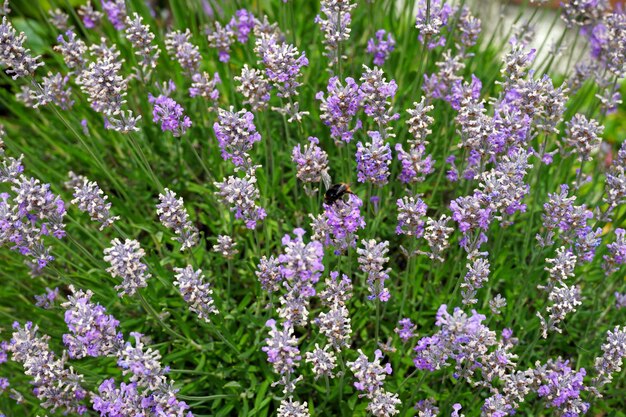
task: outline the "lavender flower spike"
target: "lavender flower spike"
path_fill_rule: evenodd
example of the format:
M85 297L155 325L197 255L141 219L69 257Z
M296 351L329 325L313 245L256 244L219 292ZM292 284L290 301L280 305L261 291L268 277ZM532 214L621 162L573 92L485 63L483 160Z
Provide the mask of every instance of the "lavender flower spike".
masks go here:
M210 315L220 313L214 305L214 301L212 297L213 291L208 283L205 282L204 277L201 270L195 270L190 266L183 268L173 268L176 273L174 285L178 287L183 298L188 304L190 310L198 315L198 317L206 322L210 322Z
M12 24L8 21L7 17L3 15L0 27L0 64L7 68L7 72L14 80L18 78L34 75L36 69L45 64L39 61L40 56L32 57L29 49L23 47L26 37L23 32L18 35Z
M192 247L198 243L198 230L190 220L182 198L176 198L176 193L166 188L164 190L165 194L159 194L160 203L156 207L160 222L167 228L173 230L177 237L173 238L181 244L180 252Z
M143 288L147 286L147 281L152 275L147 272L148 268L141 260L145 254L144 250L140 246L138 241L126 239L123 243L117 238L111 241L112 246L104 250L104 260L112 265L107 270L114 278L118 277L122 278L122 283L114 288L119 291L118 295L121 297L125 295L134 295L139 288Z

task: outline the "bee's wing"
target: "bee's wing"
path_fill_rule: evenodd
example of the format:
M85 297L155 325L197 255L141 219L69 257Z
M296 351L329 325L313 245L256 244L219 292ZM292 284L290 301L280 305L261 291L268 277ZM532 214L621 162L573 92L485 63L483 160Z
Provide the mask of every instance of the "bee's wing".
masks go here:
M325 171L323 172L322 173L322 180L327 191L330 188L332 183L330 175Z

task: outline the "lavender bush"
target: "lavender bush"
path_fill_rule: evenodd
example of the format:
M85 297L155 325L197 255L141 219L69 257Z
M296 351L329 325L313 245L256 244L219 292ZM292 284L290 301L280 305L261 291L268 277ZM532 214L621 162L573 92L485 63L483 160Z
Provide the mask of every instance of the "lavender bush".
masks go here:
M0 107L0 416L82 415L107 417L276 416L284 417L327 416L624 416L626 326L626 109L622 100L626 61L626 13L606 0L570 0L549 11L543 1L530 0L513 9L512 26L487 14L486 1L406 0L200 0L160 1L125 0L28 2L15 0L0 6ZM324 197L329 187L346 182L351 190L336 199ZM550 40L535 35L545 24Z

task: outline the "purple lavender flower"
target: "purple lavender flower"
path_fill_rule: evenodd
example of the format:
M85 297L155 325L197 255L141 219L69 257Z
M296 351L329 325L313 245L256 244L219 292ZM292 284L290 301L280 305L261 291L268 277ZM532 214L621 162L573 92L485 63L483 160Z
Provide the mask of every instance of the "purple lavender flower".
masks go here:
M102 19L103 15L102 13L93 8L93 5L91 1L89 1L85 4L81 5L78 9L78 14L81 18L86 29L92 29L96 27Z
M324 221L326 228L320 231L314 229L316 233L323 232L321 238L325 245L333 245L338 252L342 252L356 245L356 234L358 230L365 227L365 222L360 212L360 208L364 202L355 195L350 194L347 201L339 200L332 204L323 204L324 210Z
M434 162L431 155L425 155L425 147L421 144L416 146L411 145L408 152L404 150L401 143L397 143L395 147L398 159L403 167L399 177L400 181L404 183L410 183L423 182L428 174L433 173L435 160Z
M268 320L266 326L270 328L269 337L265 339L266 346L261 348L268 355L268 362L272 364L275 372L281 375L281 379L277 382L284 386L284 392L288 393L292 392L297 381L302 378L301 376L293 380L292 376L301 359L300 351L297 343L297 339L294 335L293 327L287 323L282 324L282 329L278 327L275 320Z
M446 38L441 35L443 28L447 26L450 18L454 14L454 9L447 3L443 0L435 0L431 1L423 0L419 0L417 7L418 8L415 27L419 30L418 40L430 49L445 45Z
M54 73L49 72L47 76L43 77L42 81L40 85L41 89L35 93L35 98L37 101L34 106L35 108L51 103L57 106L63 110L68 110L73 106L74 102L71 97L72 89L68 86L69 80L69 76L64 76L60 73Z
M615 307L618 309L626 308L626 293L622 293L616 292L614 293L615 299Z
M147 286L147 281L152 275L147 272L148 268L141 260L145 254L138 241L126 239L123 244L117 237L111 241L111 247L104 249L104 260L112 265L106 270L113 278L118 277L122 278L122 283L114 288L119 291L118 295L121 297L125 295L134 295L139 288L143 288Z
M409 340L417 335L415 331L417 327L409 318L404 318L398 321L398 326L394 330L398 335L403 342L405 343Z
M254 15L246 9L240 9L235 12L235 16L233 16L228 25L235 33L238 41L243 44L247 43L250 33L254 30L256 23L256 19Z
M116 30L123 30L125 27L125 23L127 15L126 6L124 0L101 0L102 8L106 15L108 19Z
M604 129L604 126L598 124L598 122L593 119L589 120L582 114L577 114L567 123L566 136L566 143L575 150L577 156L580 161L585 161L589 160L591 153L598 148L602 140L599 136L601 135Z
M575 417L585 414L589 408L589 403L584 402L580 397L582 391L586 389L583 382L586 372L584 368L580 368L577 372L570 367L569 362L559 358L556 360L550 360L544 365L535 370L539 383L537 394L546 401L546 408L554 407L559 415Z
M58 287L52 290L46 286L46 293L39 295L35 295L36 305L37 306L45 309L49 309L53 307L55 301L58 296L59 291Z
M381 67L394 49L396 43L391 33L388 33L383 29L376 31L375 38L368 39L367 52L368 53L374 56L373 64Z
M339 272L335 271L330 271L330 277L325 280L325 286L319 295L322 305L329 306L340 304L345 304L352 296L352 291L353 287L350 279L346 274L342 274L341 279L339 279Z
M70 332L63 335L63 341L71 358L78 359L88 357L116 356L123 347L123 334L118 330L119 322L111 315L107 315L105 307L91 301L94 293L89 290L85 291L69 286L73 294L68 296L68 301L61 305L65 310L65 321Z
M148 99L149 103L153 104L153 121L156 123L161 123L162 132L171 131L174 137L179 137L186 133L187 129L191 127L192 123L190 118L184 114L184 108L171 98L162 94L157 97L149 94Z
M201 97L209 102L209 111L214 111L218 103L220 94L216 86L222 82L217 71L213 75L212 79L208 73L204 72L195 74L192 77L192 84L189 90L190 97Z
M356 159L357 163L357 178L359 182L370 182L375 185L381 187L387 183L390 174L389 167L392 158L389 144L384 141L379 131L369 131L368 134L373 141L365 145L361 142L357 143Z
M615 231L616 241L606 245L610 254L603 256L604 263L602 265L607 276L617 271L620 265L626 264L626 231L618 227Z
M221 201L230 206L230 211L235 212L235 218L244 220L247 228L254 229L266 216L266 211L262 208L256 205L256 201L259 197L259 192L254 174L246 173L244 177L240 178L235 176L230 176L223 181L213 183L219 190L215 193Z
M292 397L282 399L277 414L278 417L309 417L311 416L307 406L307 402L294 401ZM283 0L284 4L288 0Z
M372 118L375 123L381 128L387 128L389 123L398 119L399 113L392 113L391 103L397 91L398 86L394 80L387 82L382 71L377 67L371 69L363 64L364 71L360 79L362 83L360 88L363 98L363 105L365 113Z
M348 143L352 140L355 131L361 128L362 124L356 115L360 108L363 99L363 95L358 85L353 78L349 77L345 79L346 85L344 86L340 81L338 77L330 77L327 89L328 93L325 98L322 90L316 94L316 99L321 101L320 107L321 113L320 117L323 123L331 128L331 136L338 142L342 140Z
M213 128L216 135L223 159L232 161L234 165L238 167L251 165L251 161L248 153L252 148L253 144L261 140L261 135L258 133L254 124L254 115L245 109L235 113L232 105L229 110L218 109L218 121L214 123Z
M484 283L488 281L490 272L490 264L488 260L480 257L471 260L472 263L465 264L468 270L464 278L464 282L459 286L462 288L461 293L463 297L462 301L464 305L475 304L479 301L475 298L478 290L484 286Z
M426 255L430 258L443 263L444 259L441 255L449 246L449 239L450 235L454 230L453 228L447 226L450 219L447 215L443 214L438 221L431 218L427 218L426 225L424 233L424 237L431 251Z
M230 58L230 48L234 41L235 34L230 25L222 26L217 20L215 23L215 28L209 32L208 37L209 46L218 50L219 60L221 62L229 62Z
M558 327L568 314L575 312L578 306L582 304L580 290L579 286L571 286L561 283L560 286L553 287L548 297L550 303L547 307L548 318L544 318L540 312L536 312L541 322L542 335L545 340L549 331L555 331L562 334L562 329Z
M277 96L285 98L293 97L298 94L296 89L301 85L297 79L300 75L302 67L308 66L309 62L304 52L300 53L296 47L281 41L275 36L264 36L257 38L256 43L255 51L260 58L265 67L265 74L268 80L275 85L278 91Z
M49 347L50 336L45 335L37 337L38 327L29 322L22 327L17 321L13 326L12 338L8 348L12 355L12 360L22 364L26 375L32 377L33 391L35 395L41 401L41 406L53 413L58 410L66 414L73 413L84 414L89 410L83 403L88 393L82 386L84 377L74 372L71 367L66 367L66 360L65 356L58 358Z
M305 234L304 229L296 228L294 231L295 239L288 235L283 236L282 243L284 247L283 252L277 259L280 264L280 270L283 280L289 283L293 290L306 297L310 297L316 294L313 287L318 281L324 269L323 260L324 252L322 244L315 240L305 243L303 238Z

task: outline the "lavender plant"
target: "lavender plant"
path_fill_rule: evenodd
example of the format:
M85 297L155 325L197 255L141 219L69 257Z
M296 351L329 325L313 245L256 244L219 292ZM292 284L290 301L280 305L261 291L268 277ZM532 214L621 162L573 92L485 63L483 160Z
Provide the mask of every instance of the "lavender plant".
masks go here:
M594 416L621 415L626 384L626 285L623 279L626 256L626 108L623 102L626 47L626 13L606 0L565 0L554 11L538 0L500 9L498 1L406 0L245 0L159 1L127 0L26 2L5 0L0 7L0 109L0 415L162 416L461 416L502 417L517 415Z

